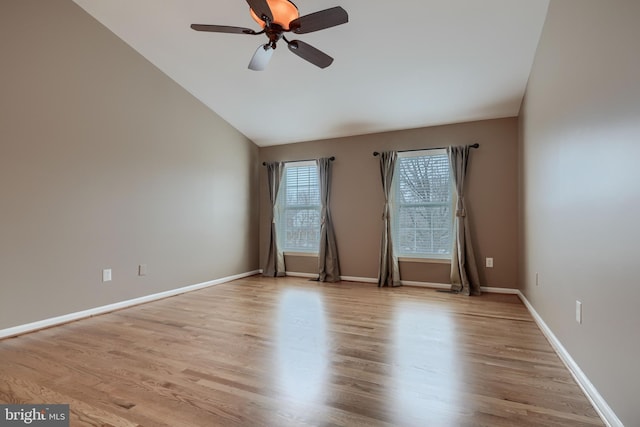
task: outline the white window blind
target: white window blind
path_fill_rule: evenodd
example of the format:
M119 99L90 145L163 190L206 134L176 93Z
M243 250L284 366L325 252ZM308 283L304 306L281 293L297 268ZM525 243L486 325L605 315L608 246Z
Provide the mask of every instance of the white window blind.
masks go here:
M284 251L297 252L318 252L319 248L320 222L320 214L321 208L320 199L318 169L315 162L297 162L286 165L279 195L281 210L279 224L279 233L281 245Z
M450 258L452 249L452 183L448 158L445 150L430 150L400 154L396 163L394 194L395 211L393 228L395 247L398 256L434 258Z

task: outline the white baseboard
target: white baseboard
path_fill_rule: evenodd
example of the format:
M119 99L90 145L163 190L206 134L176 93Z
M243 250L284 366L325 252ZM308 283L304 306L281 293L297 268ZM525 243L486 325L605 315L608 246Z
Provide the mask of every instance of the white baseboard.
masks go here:
M309 273L297 272L292 272L286 271L285 274L285 276L297 277L306 278L317 278L318 276L318 274Z
M451 289L451 285L450 284L446 284L429 282L411 281L401 280L401 284L404 286L419 287L431 288L436 289L443 289L447 290Z
M558 355L593 406L608 427L625 427L620 420L598 391L554 334L527 299L518 289L517 294L530 312L536 323Z
M401 284L405 286L420 287L439 289L450 289L452 285L448 284L431 282L411 281L401 280ZM518 294L519 290L511 288L491 287L486 287L482 286L481 291L489 293ZM378 283L378 278L372 278L349 276L340 276L341 281L346 281L368 283ZM313 273L293 272L286 271L285 276L308 278L315 278L319 275Z
M521 292L517 289L512 288L492 287L487 287L481 286L481 291L484 292L490 293L509 294L517 295Z
M89 317L141 304L212 286L228 282L257 274L258 270L253 271L217 279L210 281L170 290L98 307L64 315L38 321L0 330L0 339L6 338L54 326Z
M379 279L375 278L356 277L354 276L340 276L341 280L346 281L354 282L373 283L377 284Z
M377 283L377 278L369 278L349 276L340 276L340 279L343 281L360 282L367 283ZM306 278L317 278L319 274L310 273L296 272L292 272L286 271L285 274L286 276Z
M409 286L422 287L438 289L452 289L450 284L437 283L429 282L409 281L401 280L402 285ZM519 292L519 290L512 288L488 287L482 286L481 289L482 292L491 293L512 294L517 295Z

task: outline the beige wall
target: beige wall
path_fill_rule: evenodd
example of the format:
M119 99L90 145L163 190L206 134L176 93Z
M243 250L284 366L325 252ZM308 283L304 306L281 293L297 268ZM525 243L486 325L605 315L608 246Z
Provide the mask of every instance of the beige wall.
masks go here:
M304 159L335 155L331 205L343 277L377 278L383 201L378 158L372 156L372 152L393 149L401 150L463 144L479 142L482 146L473 152L469 169L468 202L482 285L500 287L517 287L517 118L508 118L442 126L260 148L260 161ZM449 265L422 263L401 263L402 280L441 283L449 283ZM261 184L261 248L265 248L269 233L268 214L269 205L266 178L266 168L262 167L260 172ZM287 256L287 271L317 273L317 260L298 260ZM493 257L495 267L491 269L484 268L484 257ZM264 262L265 254L262 249L261 258Z
M522 188L523 247L522 282L525 295L587 376L625 425L640 426L639 390L640 326L638 262L640 235L640 96L640 56L637 51L640 38L640 1L554 0L551 4L527 90L522 115ZM583 302L583 324L575 322L575 300ZM539 276L538 287L535 281L536 272Z
M0 90L0 329L257 269L258 203L258 148L93 19L70 0L3 0L0 4L0 51L2 55ZM101 269L113 268L113 282L101 284ZM137 278L137 264L147 263L149 275Z

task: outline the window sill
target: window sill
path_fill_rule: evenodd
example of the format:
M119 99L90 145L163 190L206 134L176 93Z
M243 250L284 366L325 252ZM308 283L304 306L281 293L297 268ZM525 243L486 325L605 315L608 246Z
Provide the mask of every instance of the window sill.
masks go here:
M451 259L433 258L427 258L405 257L398 257L398 261L400 262L423 263L446 264L451 264Z
M287 256L306 257L318 257L319 255L318 253L306 252L284 252L284 255Z

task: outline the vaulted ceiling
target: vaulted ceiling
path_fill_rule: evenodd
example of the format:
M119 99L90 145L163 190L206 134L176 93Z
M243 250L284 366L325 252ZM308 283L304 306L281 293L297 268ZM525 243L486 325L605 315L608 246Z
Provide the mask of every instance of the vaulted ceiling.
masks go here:
M259 146L265 146L517 115L546 15L549 0L398 0L394 2L345 0L299 0L295 1L301 16L338 5L349 13L348 24L294 37L327 53L335 59L331 67L320 69L289 52L284 42L280 42L266 70L257 73L246 68L257 47L267 41L265 36L197 32L190 29L192 23L230 25L260 29L250 16L246 0L73 0L152 63Z

